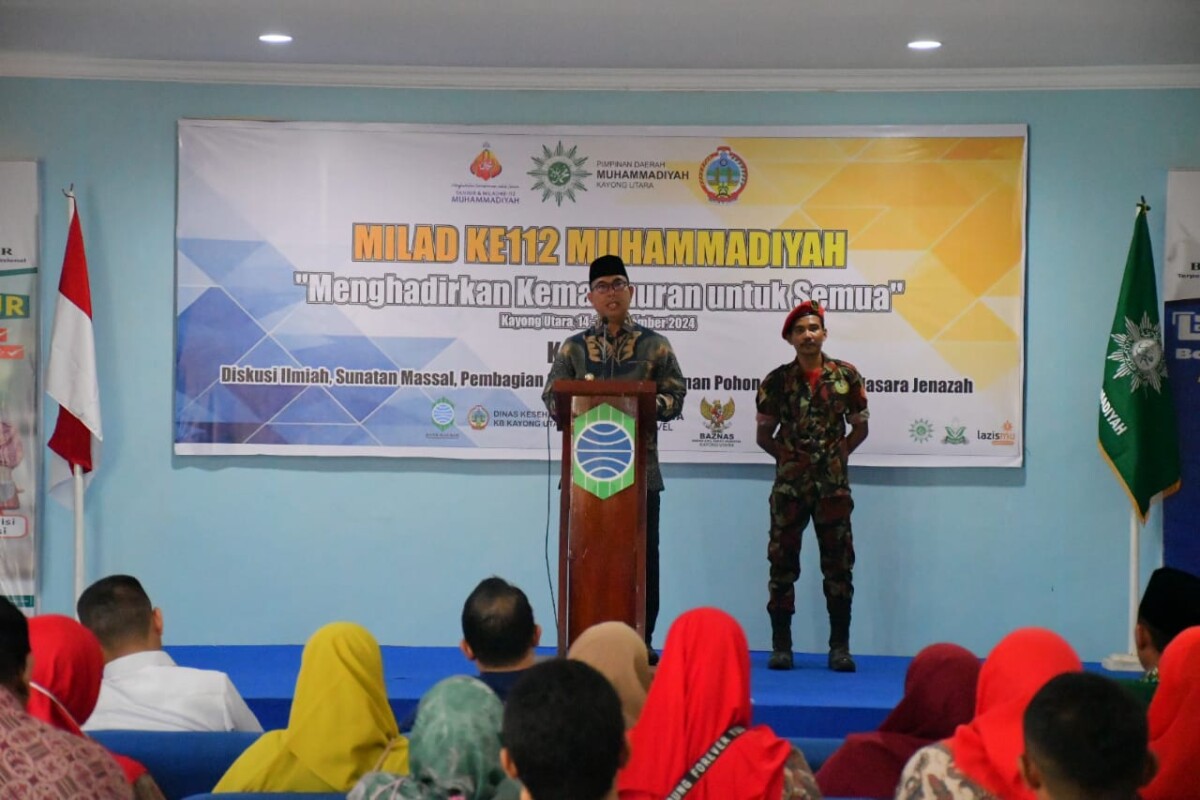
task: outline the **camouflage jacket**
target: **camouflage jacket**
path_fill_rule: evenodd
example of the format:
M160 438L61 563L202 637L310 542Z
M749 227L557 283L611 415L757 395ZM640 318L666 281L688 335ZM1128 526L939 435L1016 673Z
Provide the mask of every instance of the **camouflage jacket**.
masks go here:
M656 405L658 421L667 421L681 416L686 389L685 381L675 355L667 338L654 331L634 323L627 317L622 329L613 337L608 334L606 325L598 317L591 327L568 338L563 342L551 367L542 396L543 401L551 414L555 414L553 388L556 379L586 379L589 375L598 380L653 380L657 387ZM656 428L648 440L646 474L648 491L661 491L664 487L658 458Z
M774 439L784 451L777 465L776 484L799 486L802 482L816 480L833 488L848 488L846 465L847 457L842 444L847 426L863 422L869 417L864 383L858 370L850 363L823 356L822 372L815 389L811 388L805 371L796 359L771 371L759 386L756 401L758 414L780 421Z

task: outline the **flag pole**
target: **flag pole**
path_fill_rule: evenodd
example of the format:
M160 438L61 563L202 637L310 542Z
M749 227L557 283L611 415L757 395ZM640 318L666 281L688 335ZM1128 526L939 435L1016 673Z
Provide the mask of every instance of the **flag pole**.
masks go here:
M1141 524L1136 512L1131 507L1130 512L1129 539L1129 595L1128 599L1127 652L1112 654L1102 659L1102 666L1109 671L1142 671L1142 667L1136 653L1136 646L1134 631L1138 618L1138 610L1140 598L1140 538Z
M84 490L83 471L79 464L72 465L74 500L75 567L74 585L76 601L81 596L86 586L85 548L84 505Z

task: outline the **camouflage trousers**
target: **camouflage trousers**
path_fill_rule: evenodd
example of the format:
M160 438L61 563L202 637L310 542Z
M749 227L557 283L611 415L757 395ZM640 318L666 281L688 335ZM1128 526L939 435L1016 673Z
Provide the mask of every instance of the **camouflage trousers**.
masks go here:
M801 536L811 518L819 547L824 593L828 607L832 610L835 605L848 607L853 594L852 574L855 558L850 517L854 504L848 488L839 489L831 496L819 496L815 486L804 487L810 490L806 496L796 496L788 486L785 492L776 484L770 496L771 523L767 558L770 564L768 611L793 614L795 609L794 585L800 575Z

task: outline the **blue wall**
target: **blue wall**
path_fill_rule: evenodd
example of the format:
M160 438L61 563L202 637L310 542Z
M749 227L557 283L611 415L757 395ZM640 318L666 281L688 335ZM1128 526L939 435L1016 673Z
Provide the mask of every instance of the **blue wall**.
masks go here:
M0 159L37 159L42 163L44 310L47 331L65 234L65 209L57 190L73 182L79 194L92 276L106 443L102 473L89 492L89 579L117 571L138 574L165 613L168 643L298 643L322 622L343 617L363 622L388 644L447 645L457 641L461 600L477 579L496 572L526 587L551 642L553 625L543 552L549 484L544 463L361 459L187 458L172 456L173 293L176 121L184 116L482 124L859 124L1026 123L1030 126L1026 442L1023 470L855 469L858 567L853 642L857 653L910 654L931 641L956 640L982 653L1016 625L1045 624L1062 632L1090 660L1126 646L1128 504L1096 449L1097 395L1103 357L1138 195L1149 200L1156 255L1161 256L1165 183L1168 168L1200 165L1200 90L871 94L536 92L425 91L0 79ZM768 467L667 466L663 514L663 621L700 603L723 606L743 622L754 648L767 647L765 538ZM70 511L50 503L43 525L43 610L68 612L72 604L72 524ZM798 595L797 647L821 651L826 634L815 544L808 534ZM1161 527L1156 510L1143 541L1144 574L1161 559Z

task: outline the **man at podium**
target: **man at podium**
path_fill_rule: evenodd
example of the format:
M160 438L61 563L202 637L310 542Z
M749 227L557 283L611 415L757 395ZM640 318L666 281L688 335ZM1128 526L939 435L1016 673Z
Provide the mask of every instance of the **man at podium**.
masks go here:
M553 387L557 379L654 381L657 389L656 412L658 421L668 421L681 416L686 387L677 359L666 337L634 322L628 315L633 293L622 258L614 255L603 255L590 264L588 298L598 315L592 327L566 338L551 367L542 397L551 415L555 415ZM659 465L656 428L648 438L646 466L647 505L646 526L646 642L650 647L659 607L659 532L660 498L664 486Z

